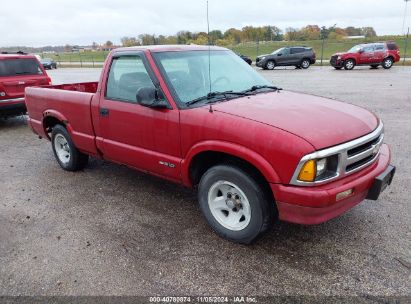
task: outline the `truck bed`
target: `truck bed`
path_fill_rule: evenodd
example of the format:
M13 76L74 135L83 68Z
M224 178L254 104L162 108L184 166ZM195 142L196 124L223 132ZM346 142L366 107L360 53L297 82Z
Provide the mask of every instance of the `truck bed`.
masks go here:
M78 149L88 153L94 154L96 153L94 128L92 124L91 107L91 102L97 90L98 82L88 82L84 83L77 83L71 84L53 85L41 87L30 87L25 89L26 99L26 104L29 115L28 122L35 133L43 137L48 137L47 131L43 127L43 118L46 114L64 122L66 126L72 133L72 139Z

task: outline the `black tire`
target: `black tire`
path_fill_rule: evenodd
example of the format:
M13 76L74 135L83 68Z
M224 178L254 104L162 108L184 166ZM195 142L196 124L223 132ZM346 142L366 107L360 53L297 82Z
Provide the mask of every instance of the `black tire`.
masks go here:
M341 70L343 68L341 67L333 67L337 70Z
M385 69L389 69L393 66L394 62L393 58L392 57L388 57L384 59L382 63L382 67Z
M209 225L219 235L224 238L237 243L249 244L257 239L261 235L270 228L276 215L276 209L274 203L270 198L265 189L249 173L233 165L224 164L215 166L209 169L202 177L199 184L198 193L198 197L200 208ZM240 230L229 229L223 226L213 214L209 205L209 193L212 193L213 186L221 182L231 183L238 187L244 194L249 204L250 210L249 221L247 225ZM232 187L234 196L236 189ZM220 197L224 197L223 192ZM228 204L226 199L224 204Z
M303 59L302 60L300 64L300 67L303 69L308 69L310 67L311 63L309 59L305 58Z
M373 69L377 69L379 65L378 64L374 64L369 66Z
M56 159L59 164L64 170L69 171L78 171L84 169L88 162L88 155L81 152L76 148L68 132L64 126L60 125L57 125L52 128L51 140L53 152ZM64 162L59 158L56 146L60 144L56 142L56 137L61 139L61 135L66 140L68 149L67 153L69 153L69 158L68 162Z
M268 70L273 70L275 67L276 66L275 61L272 60L268 60L265 65L265 68Z
M354 60L352 59L347 59L344 63L344 69L347 70L352 70L355 66L356 64Z

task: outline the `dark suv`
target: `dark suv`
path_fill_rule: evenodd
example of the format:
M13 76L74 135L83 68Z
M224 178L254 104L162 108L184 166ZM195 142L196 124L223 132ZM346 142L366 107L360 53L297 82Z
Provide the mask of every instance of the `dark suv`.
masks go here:
M277 66L294 66L300 68L307 69L310 65L315 63L316 59L316 55L312 48L308 47L300 46L293 47L284 47L277 50L270 54L261 55L256 58L256 65L264 69L273 70Z
M20 52L12 54L4 52L0 54L0 117L11 116L23 114L26 112L26 107L24 97L24 92L26 87L31 86L47 85L51 84L51 80L38 60L34 55L30 55Z

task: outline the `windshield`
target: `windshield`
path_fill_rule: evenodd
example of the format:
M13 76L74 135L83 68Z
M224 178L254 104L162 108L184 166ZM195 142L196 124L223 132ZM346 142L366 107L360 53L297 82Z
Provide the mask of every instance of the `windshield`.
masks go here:
M247 90L254 86L268 86L271 84L261 76L242 59L230 51L217 51L209 51L158 52L153 55L165 78L169 85L174 89L175 97L180 104L184 106L191 101L205 96L211 92L226 92L228 91L239 92ZM209 66L210 68L211 84L209 74Z
M283 48L278 49L271 54L276 54L283 51L284 50L285 50L284 46Z
M348 49L348 53L355 53L359 52L362 48L362 46L360 45L355 45L357 46L353 46L349 51Z

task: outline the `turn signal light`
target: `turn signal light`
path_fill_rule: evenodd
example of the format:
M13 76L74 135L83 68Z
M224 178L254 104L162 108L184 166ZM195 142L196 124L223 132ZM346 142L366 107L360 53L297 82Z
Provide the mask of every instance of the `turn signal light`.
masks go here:
M316 174L316 161L314 160L308 160L303 166L300 171L299 175L298 176L299 181L312 182L315 180Z

